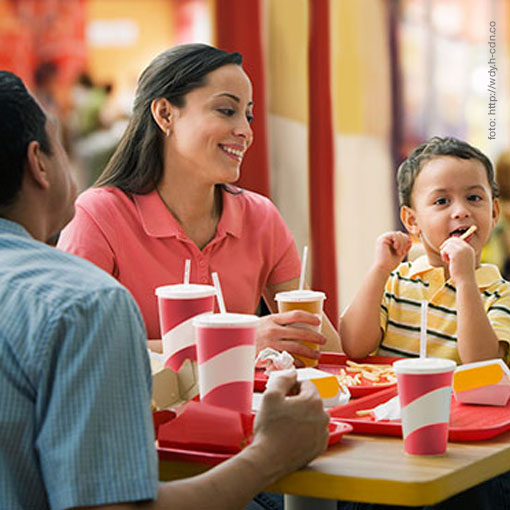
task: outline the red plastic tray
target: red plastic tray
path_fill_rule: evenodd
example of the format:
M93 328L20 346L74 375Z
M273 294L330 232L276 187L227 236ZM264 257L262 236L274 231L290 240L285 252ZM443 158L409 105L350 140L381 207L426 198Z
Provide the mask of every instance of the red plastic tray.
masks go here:
M338 375L342 368L349 369L346 363L349 358L345 354L325 352L321 355L317 369L333 374ZM396 383L380 384L375 385L367 380L365 384L354 386L348 386L351 396L355 398L362 397L369 394L380 391L384 389L396 386ZM377 356L370 356L362 359L354 360L358 363L385 364L391 364L395 361L402 358L395 357ZM265 389L268 377L264 373L264 368L257 368L255 372L254 387L255 391L264 391Z
M449 440L454 441L475 441L488 439L510 430L510 406L492 406L472 405L459 403L452 397L450 417ZM375 421L369 417L360 417L356 415L356 411L364 409L371 409L397 395L397 388L390 388L364 397L342 406L330 409L329 412L333 419L338 419L352 425L355 433L381 435L402 436L401 420L389 421Z
M159 460L165 460L191 462L209 465L216 465L231 457L236 454L220 452L210 452L194 450L174 448L161 448L157 448ZM329 423L329 436L328 447L340 441L343 435L352 431L354 426L343 422L334 420Z

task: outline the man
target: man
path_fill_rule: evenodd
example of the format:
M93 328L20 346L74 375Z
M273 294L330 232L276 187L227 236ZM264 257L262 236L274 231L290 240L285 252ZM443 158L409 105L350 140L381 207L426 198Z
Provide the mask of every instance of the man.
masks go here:
M241 508L262 488L282 476L306 464L326 447L328 418L312 385L298 386L293 375L280 378L268 389L255 423L254 442L234 458L197 477L163 484L157 482L157 463L150 410L151 378L146 349L146 335L140 314L130 294L112 278L88 262L43 244L54 235L73 217L76 189L68 170L67 156L60 143L56 121L47 117L17 76L0 70L0 317L0 491L3 508L138 508Z

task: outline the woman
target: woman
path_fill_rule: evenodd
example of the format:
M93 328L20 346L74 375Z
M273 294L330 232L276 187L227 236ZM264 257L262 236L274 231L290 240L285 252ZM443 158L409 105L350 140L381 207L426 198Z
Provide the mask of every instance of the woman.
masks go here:
M227 53L207 45L190 43L167 50L155 58L141 75L137 88L132 117L117 150L93 189L87 191L78 199L76 218L62 233L58 246L90 260L114 276L132 292L140 307L145 320L149 338L160 338L155 287L181 282L185 259L191 259L191 283L211 283L211 273L218 271L227 307L230 312L255 313L262 295L270 310L276 311L274 296L277 292L297 288L300 263L293 238L273 204L263 196L231 186L238 179L242 160L253 139L251 126L253 105L251 82L241 67L242 57L237 53ZM306 312L289 312L263 317L257 333L257 350L268 346L316 359L318 353L296 341L307 340L333 351L340 348L338 335L326 319L326 335L290 326L296 321L316 326L320 319Z

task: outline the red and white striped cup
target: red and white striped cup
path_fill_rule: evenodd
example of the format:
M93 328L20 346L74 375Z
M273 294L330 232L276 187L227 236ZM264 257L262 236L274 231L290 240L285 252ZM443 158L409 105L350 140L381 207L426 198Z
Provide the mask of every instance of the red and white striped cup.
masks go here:
M216 293L214 286L192 284L178 284L159 287L155 290L158 300L159 316L163 347L163 354L166 361L164 365L177 372L187 358L196 362L196 351L195 334L192 323L193 318L199 314L208 313L212 314L214 307L214 300Z
M203 315L197 317L193 320L196 330L198 370L200 399L208 404L232 409L246 414L251 413L252 405L253 385L255 361L255 333L259 318L253 315L226 313Z
M397 378L397 383L400 403L405 452L414 455L440 455L445 453L447 445L453 373L457 364L451 360L431 358L414 358L396 361L393 365Z

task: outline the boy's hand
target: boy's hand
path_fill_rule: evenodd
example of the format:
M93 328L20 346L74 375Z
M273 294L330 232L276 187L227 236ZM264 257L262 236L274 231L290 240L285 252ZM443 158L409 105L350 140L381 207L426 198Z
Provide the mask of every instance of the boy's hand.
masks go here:
M376 242L375 257L375 261L374 263L377 268L390 274L403 260L408 253L412 245L410 237L406 233L395 231L385 233L378 237Z
M475 280L475 252L469 243L457 237L451 237L444 242L440 247L440 253L442 258L449 266L450 277L457 286L462 281L466 281L470 279Z

